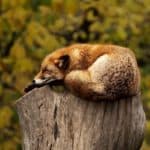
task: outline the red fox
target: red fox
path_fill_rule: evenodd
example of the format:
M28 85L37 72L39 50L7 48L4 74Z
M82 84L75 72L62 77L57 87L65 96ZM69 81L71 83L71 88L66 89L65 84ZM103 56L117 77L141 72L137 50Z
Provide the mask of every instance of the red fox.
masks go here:
M133 53L130 49L118 46L113 45L85 44L76 44L63 48L59 49L50 54L43 60L40 71L35 77L32 84L25 90L28 91L35 87L42 86L46 84L55 84L56 82L62 84L74 94L79 97L86 99L99 100L111 100L135 95L139 92L140 84L140 76L139 71L135 57Z

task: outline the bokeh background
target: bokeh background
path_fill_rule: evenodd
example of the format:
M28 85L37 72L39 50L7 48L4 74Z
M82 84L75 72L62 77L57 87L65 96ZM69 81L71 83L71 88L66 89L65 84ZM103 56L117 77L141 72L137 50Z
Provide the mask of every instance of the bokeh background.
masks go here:
M93 43L111 43L129 47L135 52L142 76L142 84L141 88L142 92L142 99L147 119L147 126L145 134L145 139L142 150L150 150L150 1L148 0L71 0L0 0L0 150L21 150L21 135L18 118L14 105L16 100L23 95L23 89L32 79L36 72L39 70L40 64L44 56L58 48L74 43L86 43L84 42Z

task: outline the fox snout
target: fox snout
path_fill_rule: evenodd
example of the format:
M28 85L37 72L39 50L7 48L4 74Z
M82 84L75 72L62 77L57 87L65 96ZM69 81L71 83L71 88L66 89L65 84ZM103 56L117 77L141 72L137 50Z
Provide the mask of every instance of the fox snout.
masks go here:
M45 80L39 79L33 79L32 83L35 84L39 84L44 83Z
M39 84L40 85L44 84L48 84L54 81L59 80L63 80L63 75L59 73L55 74L52 73L48 74L43 74L39 73L38 75L37 73L37 77L36 75L34 79L32 82L35 84Z
M43 76L41 72L39 72L35 77L32 82L32 83L37 84L41 84L45 82L46 81L46 77Z
M26 92L28 92L35 88L39 88L45 85L62 85L63 84L63 80L61 80L54 78L44 78L40 79L36 78L32 81L32 83L27 86L24 90Z
M34 78L32 82L32 83L37 84L41 84L43 83L48 79L44 78Z

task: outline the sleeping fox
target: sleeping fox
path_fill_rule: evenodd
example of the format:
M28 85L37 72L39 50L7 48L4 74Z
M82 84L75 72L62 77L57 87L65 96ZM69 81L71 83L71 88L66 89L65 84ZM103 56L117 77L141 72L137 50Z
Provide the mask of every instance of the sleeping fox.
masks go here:
M51 84L52 85L56 83L58 84L62 84L74 94L79 97L86 99L97 100L112 100L135 95L139 92L140 84L140 76L137 64L135 57L133 53L130 49L118 46L113 45L85 44L77 44L62 48L57 50L45 57L42 63L40 71L35 77L33 81L32 85L26 88L26 91L28 91L35 87L40 87L47 84Z

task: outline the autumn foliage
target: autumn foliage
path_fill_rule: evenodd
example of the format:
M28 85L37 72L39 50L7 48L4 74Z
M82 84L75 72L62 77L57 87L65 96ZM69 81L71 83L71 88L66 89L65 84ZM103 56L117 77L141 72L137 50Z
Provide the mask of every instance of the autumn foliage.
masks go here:
M21 149L21 137L17 114L14 108L14 104L15 100L22 96L24 87L30 82L35 74L39 69L41 61L45 55L53 51L58 48L74 43L111 43L129 47L135 52L141 72L142 78L142 98L147 118L147 127L145 137L145 141L142 149L146 150L150 149L150 49L149 51L150 45L150 4L149 0L113 0L109 1L105 0L29 0L1 0L0 3L0 150L16 150Z

